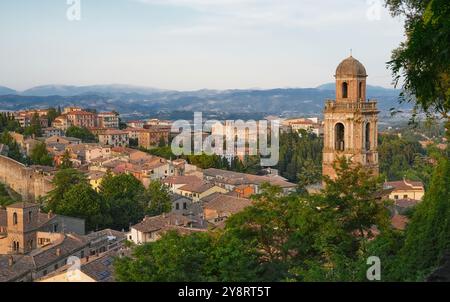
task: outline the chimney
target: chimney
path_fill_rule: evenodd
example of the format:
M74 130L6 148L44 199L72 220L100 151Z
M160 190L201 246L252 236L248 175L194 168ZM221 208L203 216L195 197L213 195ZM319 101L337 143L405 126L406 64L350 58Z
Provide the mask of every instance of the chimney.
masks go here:
M61 256L61 250L62 249L58 248L56 250L56 256Z
M13 256L10 256L8 260L8 264L10 268L11 267L14 265L14 260Z

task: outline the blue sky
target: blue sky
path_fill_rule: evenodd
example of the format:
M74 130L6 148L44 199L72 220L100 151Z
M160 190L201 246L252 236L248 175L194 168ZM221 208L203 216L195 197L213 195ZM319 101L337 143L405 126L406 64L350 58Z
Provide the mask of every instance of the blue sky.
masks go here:
M392 81L385 63L389 60L391 51L404 39L401 20L392 19L385 9L378 10L377 0L148 0L81 0L81 21L68 21L66 14L69 7L66 0L15 0L11 1L0 1L0 85L22 90L38 85L54 84L86 85L119 83L178 90L245 88L313 87L333 80L333 74L338 63L349 54L349 49L353 48L353 55L367 67L370 84L388 87Z

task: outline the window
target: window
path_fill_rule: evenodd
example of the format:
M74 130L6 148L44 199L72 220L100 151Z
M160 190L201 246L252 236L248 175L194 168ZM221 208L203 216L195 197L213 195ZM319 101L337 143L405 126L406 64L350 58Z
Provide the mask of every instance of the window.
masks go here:
M13 213L13 225L17 225L18 223L18 218L17 213Z
M397 199L395 200L399 199L399 196L398 195L394 195L394 199Z
M339 151L344 151L345 149L345 128L343 124L341 123L337 123L335 127L335 149Z
M176 203L176 210L179 210L180 206L179 208L179 203Z
M371 148L370 143L370 134L371 130L370 123L367 123L365 129L366 127L365 132L365 148L368 152Z
M187 209L187 204L185 201L183 204L183 209L187 210L185 209Z
M342 85L342 97L344 98L348 98L348 83L344 82Z
M362 98L362 94L363 84L362 82L359 82L358 93L358 98L362 99L360 98Z
M408 195L404 195L403 197L404 199L408 199Z
M28 223L31 223L32 219L32 211L29 211L28 214Z

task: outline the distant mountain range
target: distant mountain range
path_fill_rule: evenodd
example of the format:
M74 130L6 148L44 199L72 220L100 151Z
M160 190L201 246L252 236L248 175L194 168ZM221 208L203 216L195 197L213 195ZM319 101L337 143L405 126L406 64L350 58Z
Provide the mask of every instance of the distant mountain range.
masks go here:
M219 90L176 91L125 85L105 85L83 86L50 85L35 87L22 92L18 92L8 88L0 86L0 110L17 110L29 108L41 108L74 105L102 110L116 110L122 113L125 118L137 118L151 116L170 115L169 112L192 112L196 111L207 112L209 116L221 117L228 114L250 115L255 114L273 114L285 116L308 115L316 115L322 112L325 100L334 98L335 92L335 83L328 83L315 88L289 88L269 89ZM387 111L391 108L404 109L411 108L406 104L398 105L399 90L373 86L368 86L368 97L379 100L379 108L383 111Z

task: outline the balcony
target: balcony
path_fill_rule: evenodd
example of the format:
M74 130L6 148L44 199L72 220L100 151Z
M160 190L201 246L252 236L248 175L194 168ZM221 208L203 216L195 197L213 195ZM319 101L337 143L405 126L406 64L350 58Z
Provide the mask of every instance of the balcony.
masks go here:
M350 111L369 112L378 112L377 105L377 101L373 100L370 100L366 102L361 101L351 102L337 102L333 100L327 100L326 103L325 108L325 112L346 112Z

